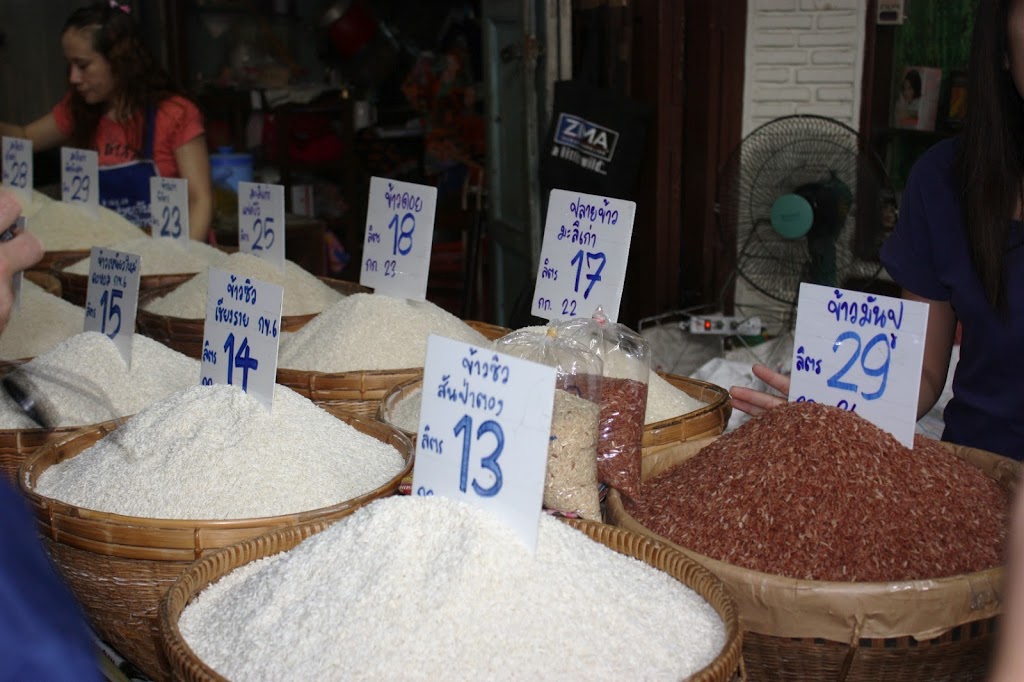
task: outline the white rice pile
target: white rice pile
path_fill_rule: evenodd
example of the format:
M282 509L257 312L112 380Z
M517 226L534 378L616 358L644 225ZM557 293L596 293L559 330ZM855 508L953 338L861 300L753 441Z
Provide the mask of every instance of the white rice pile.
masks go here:
M395 448L360 432L282 385L275 388L272 414L238 387L223 385L197 385L150 405L111 434L74 457L48 468L39 478L36 489L39 494L90 509L131 516L173 519L235 519L273 516L323 508L363 495L385 484L402 470L405 461Z
M23 279L20 308L13 310L7 325L0 334L0 359L10 360L35 357L52 349L63 340L82 332L84 326L85 310L55 296L27 279Z
M200 273L210 266L220 267L228 257L227 253L202 242L191 240L187 248L183 248L174 240L143 236L109 245L112 250L138 255L141 260L141 275ZM85 275L89 273L90 259L86 257L65 268L66 273Z
M46 251L83 250L96 246L106 246L130 239L145 236L145 232L115 212L102 206L98 206L96 216L82 206L61 201L51 201L44 204L27 219L26 225L41 241Z
M87 425L134 414L159 399L199 383L199 362L142 335L133 335L131 367L127 366L116 346L106 335L96 332L83 332L71 337L17 369L22 381L29 384L49 425L56 427ZM0 428L30 428L34 425L4 391L0 403Z
M645 417L645 425L677 417L700 409L706 406L707 404L690 396L670 383L655 372L652 371L649 376L647 403Z
M344 296L293 262L286 259L283 272L270 262L247 253L237 252L232 254L217 267L240 276L280 285L284 288L283 315L302 315L319 313ZM144 306L145 310L155 314L186 319L205 319L208 283L208 271L204 269L195 277L181 284L165 296L155 299Z
M441 497L394 497L378 500L286 552L238 568L204 591L184 611L178 624L186 641L203 661L231 680L358 679L460 680L683 679L710 663L725 645L724 623L710 605L686 585L644 563L619 554L550 516L541 516L536 555L531 555L509 529L490 513Z
M279 367L306 371L337 372L415 368L424 366L427 338L431 333L482 346L490 345L485 337L450 313L430 302L409 301L378 294L357 293L347 297L325 310L296 333L283 335L280 345Z
M37 190L33 190L32 195L31 202L27 205L22 204L21 215L28 220L47 204L52 203L54 199Z

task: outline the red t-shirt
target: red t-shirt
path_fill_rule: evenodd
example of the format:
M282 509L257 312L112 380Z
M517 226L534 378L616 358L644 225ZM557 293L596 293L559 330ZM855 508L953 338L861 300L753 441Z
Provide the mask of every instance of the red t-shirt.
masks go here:
M202 117L197 107L187 98L175 95L164 100L159 104L155 118L153 159L161 176L168 177L179 177L179 171L174 155L176 149L205 132ZM144 124L144 113L139 113L129 127L104 116L100 120L93 146L98 151L98 165L102 167L120 164L138 159L142 151L134 145L141 144L141 139L137 142L132 138L140 134L132 131L141 131ZM70 96L68 92L52 111L58 128L66 135L71 135L73 127L69 104Z

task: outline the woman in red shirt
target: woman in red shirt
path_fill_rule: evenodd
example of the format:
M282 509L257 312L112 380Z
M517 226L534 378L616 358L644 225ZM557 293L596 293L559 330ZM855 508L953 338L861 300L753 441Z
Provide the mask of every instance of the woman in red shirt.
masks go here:
M149 179L155 175L187 179L191 237L205 240L212 217L212 195L209 160L202 118L195 104L175 90L169 77L144 46L139 30L126 7L112 1L95 3L75 11L65 22L60 41L68 64L69 91L50 113L25 126L0 123L0 135L30 139L36 151L64 145L98 151L101 203L143 227L149 225Z

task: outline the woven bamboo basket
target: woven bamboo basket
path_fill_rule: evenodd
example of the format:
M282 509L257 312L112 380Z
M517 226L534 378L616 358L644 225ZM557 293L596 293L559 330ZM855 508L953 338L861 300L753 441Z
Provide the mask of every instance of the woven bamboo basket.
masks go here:
M707 404L698 410L669 419L649 424L644 427L642 443L644 454L652 454L681 442L719 435L724 431L731 415L731 408L728 391L708 382L670 374L660 375L675 387L690 396ZM395 386L387 392L378 407L376 418L397 428L414 440L416 435L394 424L393 417L396 407L403 399L422 389L422 370L416 376Z
M60 297L62 294L62 287L60 281L51 273L38 270L28 270L24 272L24 277L52 295Z
M178 283L148 290L145 294L140 292L137 316L137 328L143 334L161 342L183 354L197 359L201 358L205 322L205 318L189 319L156 314L145 310L143 306L154 299L165 295L182 283ZM318 277L321 281L345 295L369 292L367 288L355 282L324 277ZM284 332L296 332L317 315L316 313L299 315L284 315L281 319L281 327Z
M60 284L62 297L69 302L79 306L85 306L88 287L88 275L68 272L67 268L83 259L75 256L67 259L55 262L51 271ZM165 293L185 281L192 278L196 273L157 274L141 275L139 279L139 297L151 290L158 290ZM87 252L86 258L90 257Z
M387 370L368 370L332 373L284 368L278 368L276 381L312 400L336 406L355 414L373 417L377 415L380 404L387 393L396 386L418 378L422 379L422 367ZM488 323L467 319L466 324L476 330L489 340L494 340L508 333L509 329Z
M160 649L157 616L159 601L173 581L197 559L223 547L275 530L315 521L332 521L375 499L395 493L402 478L411 471L413 459L411 441L390 426L327 409L362 432L396 447L407 461L404 469L382 486L363 495L329 507L281 516L230 520L172 520L131 517L85 509L41 496L33 490L40 474L54 464L76 456L116 428L112 421L82 429L59 441L48 443L25 461L19 473L19 483L32 508L47 551L83 607L97 634L154 680L168 680L171 671Z
M230 546L195 563L170 588L161 603L159 616L164 652L171 665L175 679L197 682L224 681L224 677L203 662L186 643L178 626L179 619L186 606L204 589L240 566L292 549L302 541L326 528L330 523L318 522L274 532ZM562 519L596 541L620 553L637 559L670 575L692 589L713 607L723 621L726 631L726 642L721 652L710 664L690 677L691 682L726 682L742 675L742 633L733 601L720 581L696 562L674 549L655 543L636 533L589 521L574 519Z
M917 581L858 583L798 580L754 571L719 561L684 548L644 527L626 511L618 491L611 491L606 502L608 523L637 532L686 553L724 581L736 601L744 628L744 659L750 680L877 682L960 682L986 679L995 638L995 621L1001 610L1004 569L999 567L964 575ZM971 448L949 445L949 449L1011 490L1015 484L1019 466L1014 460ZM643 458L644 481L683 463L714 438L684 443Z

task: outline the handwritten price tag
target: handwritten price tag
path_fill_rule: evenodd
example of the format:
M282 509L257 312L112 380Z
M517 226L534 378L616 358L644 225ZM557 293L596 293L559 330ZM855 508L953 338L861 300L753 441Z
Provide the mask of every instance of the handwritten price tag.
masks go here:
M416 457L413 475L413 492L418 495L444 495L496 513L520 538L528 549L535 550L546 468L556 373L554 368L434 335L428 338Z
M31 203L33 188L33 149L31 140L4 136L2 140L2 178L2 184L17 192L23 205L27 206Z
M89 276L86 299L84 331L96 331L107 335L116 345L126 364L130 367L132 343L137 310L139 285L141 270L141 258L137 255L94 246L91 250Z
M159 177L151 177L150 182L151 224L151 233L153 237L173 240L183 248L188 248L190 237L190 228L188 202L188 183L186 179Z
M240 181L238 185L238 212L239 246L240 250L274 263L283 271L285 260L285 228L284 189L282 185L259 183Z
M201 367L201 381L202 385L225 384L238 386L258 400L270 411L272 407L281 327L280 323L283 301L283 286L246 278L215 268L210 268Z
M891 434L909 448L913 445L928 309L923 303L804 283L800 288L789 401L815 401L854 411Z
M62 200L67 203L75 203L85 207L96 215L99 202L98 163L98 155L96 151L65 147L61 147L61 154Z
M579 316L590 317L600 305L611 322L617 321L635 215L635 202L555 189L551 191L549 201L540 261L537 275L532 313L548 321Z
M376 177L371 177L360 282L380 293L395 297L421 301L425 300L432 245L437 191L434 187Z

